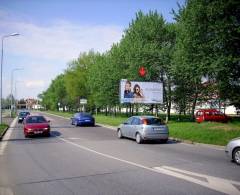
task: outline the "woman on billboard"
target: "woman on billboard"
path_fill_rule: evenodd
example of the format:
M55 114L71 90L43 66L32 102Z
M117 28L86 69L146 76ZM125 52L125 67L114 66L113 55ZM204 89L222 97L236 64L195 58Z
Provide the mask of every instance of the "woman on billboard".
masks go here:
M135 102L139 102L143 101L144 98L143 91L138 84L135 84L133 90L134 103Z

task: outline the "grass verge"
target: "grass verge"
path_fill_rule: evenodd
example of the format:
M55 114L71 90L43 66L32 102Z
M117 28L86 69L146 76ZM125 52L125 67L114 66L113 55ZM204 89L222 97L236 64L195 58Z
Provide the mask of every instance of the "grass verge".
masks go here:
M44 112L57 115L60 116L71 118L73 115L74 114L69 112L65 112L51 111L44 111Z
M2 134L8 126L8 125L5 124L1 124L0 127L0 138Z
M187 140L194 142L209 144L219 145L223 146L227 144L229 140L234 139L232 138L240 137L240 122L236 121L227 123L205 122L199 124L195 122L184 122L170 121L168 124L170 135L170 137ZM100 115L94 115L97 123L99 123L113 126L117 126L125 121L126 121L127 117L121 116L117 116L119 117ZM56 114L61 116L68 117L72 117L73 113L62 112L48 111L48 113Z

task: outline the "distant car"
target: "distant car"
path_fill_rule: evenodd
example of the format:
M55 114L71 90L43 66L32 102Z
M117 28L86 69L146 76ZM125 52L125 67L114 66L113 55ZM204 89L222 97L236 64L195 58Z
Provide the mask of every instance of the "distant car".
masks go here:
M118 127L117 132L118 138L122 138L125 137L135 139L138 144L142 143L145 140L160 140L167 143L169 135L169 131L167 125L160 119L156 117L150 116L134 116L132 117L131 117L125 122Z
M236 112L237 115L240 115L240 109L237 109Z
M31 116L27 116L23 123L24 123L24 131L25 137L27 137L33 135L43 135L47 137L51 136L50 135L50 121L47 121L45 117L40 115L33 115Z
M91 114L83 112L78 112L80 113L75 113L73 117L71 119L71 124L77 126L81 126L86 125L95 126L95 119Z
M230 159L234 161L236 164L240 165L240 137L236 138L230 141L227 145L225 149L226 154L230 157Z
M195 116L196 122L200 123L206 121L224 122L227 122L231 119L228 116L216 109L201 109L197 111Z
M25 118L29 115L30 115L30 112L26 111L21 111L20 113L19 111L18 118L18 123L22 123Z

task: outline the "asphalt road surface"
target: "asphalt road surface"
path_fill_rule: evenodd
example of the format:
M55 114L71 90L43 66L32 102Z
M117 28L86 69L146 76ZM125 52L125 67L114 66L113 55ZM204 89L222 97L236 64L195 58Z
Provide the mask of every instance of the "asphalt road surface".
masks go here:
M93 127L77 127L70 125L70 121L63 118L44 114L51 122L52 131L49 138L36 137L32 138L25 138L23 132L22 125L15 120L0 144L0 195L10 195L14 194L19 195L50 195L54 194L58 195L87 194L91 195L98 194L142 194L146 195L155 194L192 194L219 194L240 194L240 167L233 163L226 157L223 149L211 147L186 144L170 141L165 144L154 142L150 142L140 145L136 144L133 140L117 138L116 131L99 126Z

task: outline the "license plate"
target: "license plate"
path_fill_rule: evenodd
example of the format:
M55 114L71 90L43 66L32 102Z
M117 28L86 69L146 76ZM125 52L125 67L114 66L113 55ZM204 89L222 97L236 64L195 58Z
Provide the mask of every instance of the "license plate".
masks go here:
M36 131L33 133L37 134L41 134L43 132L41 131Z
M159 131L163 129L161 128L154 128L155 131Z
M90 122L90 120L85 120L85 122Z

